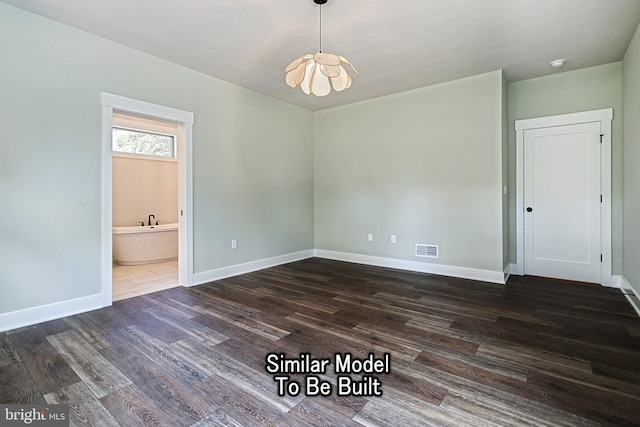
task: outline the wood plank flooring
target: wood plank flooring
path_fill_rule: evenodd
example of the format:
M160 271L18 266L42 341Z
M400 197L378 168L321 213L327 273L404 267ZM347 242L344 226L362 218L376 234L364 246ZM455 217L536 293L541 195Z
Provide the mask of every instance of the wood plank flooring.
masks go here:
M0 403L69 403L72 425L237 426L623 426L640 425L640 320L619 290L577 283L529 277L512 277L505 286L313 258L191 288L175 288L116 302L111 307L0 334ZM322 397L299 395L278 396L276 381L265 369L268 353L283 353L291 359L308 352L313 358L331 358L331 366L318 378L331 384L332 394ZM357 357L391 355L390 373L372 374L382 382L382 396L338 396L333 361L335 353ZM294 374L290 377L304 386L304 375Z

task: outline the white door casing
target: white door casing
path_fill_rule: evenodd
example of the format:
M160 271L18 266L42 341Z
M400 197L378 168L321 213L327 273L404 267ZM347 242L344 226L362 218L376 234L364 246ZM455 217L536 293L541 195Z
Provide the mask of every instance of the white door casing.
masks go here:
M178 216L179 228L179 267L178 277L180 286L190 286L193 282L193 190L192 167L192 132L194 120L194 113L108 93L100 92L100 101L102 112L102 215L101 223L102 227L101 275L102 307L110 306L112 302L112 148L111 144L113 121L113 112L117 111L145 117L178 123L178 140L185 142L178 145L178 207L180 212Z
M582 270L588 263L587 269L599 270L599 277L579 278L574 279L597 282L605 286L611 286L611 121L614 117L612 108L585 112L521 120L516 121L516 206L517 262L512 274L537 274L553 277L563 277L550 266L563 264L548 261L555 257L562 258L575 266L582 262ZM562 223L567 224L568 217L573 217L571 223L563 230L559 230L559 234L567 238L578 229L586 227L585 222L599 221L599 239L592 234L587 237L582 236L583 242L588 239L590 247L589 254L577 254L576 249L567 244L563 247L545 247L543 243L536 243L536 237L526 239L526 227L536 227L536 222L541 239L544 233L555 234L554 225L546 223L552 215L544 212L545 204L566 203L561 199L563 194L568 198L575 197L568 194L569 190L563 191L563 187L553 185L553 180L563 179L562 175L569 169L575 169L579 157L591 160L591 168L597 168L596 163L599 163L599 183L585 181L585 170L582 171L582 179L573 178L573 185L590 189L591 193L598 183L597 205L586 200L594 201L591 196L584 196L581 201L574 201L574 206L586 206L589 213L567 210L557 215L564 215ZM530 177L526 180L525 173L536 173L535 167L527 172L525 165L525 150L538 151L539 156L543 156L544 152L560 148L553 143L559 141L558 128L566 126L564 133L573 134L560 150L572 151L578 147L578 152L572 152L573 157L565 153L565 160L573 165L566 164L566 171L559 168L545 177L543 170L553 168L554 162L561 162L562 153L558 153L557 158L550 156L538 166L538 175L543 174L542 178L538 183ZM538 197L536 204L541 203L538 208L525 204L525 193L533 194L534 199L536 190L532 188L525 192L525 180L542 192L545 187L551 188L551 195ZM590 123L587 133L594 131L597 136L588 149L579 144L580 136L585 139L584 128L570 126ZM539 210L531 213L540 213L539 217L532 215L527 225L527 207ZM526 138L537 139L539 143L525 148ZM525 262L528 252L535 259ZM602 262L593 264L594 257L599 261L602 253ZM535 245L528 251L525 245ZM536 261L542 262L543 270L538 270L541 266ZM533 268L532 272L527 271L527 267ZM576 248L579 239L574 240ZM594 214L594 209L600 211Z
M524 204L525 274L596 283L601 282L600 183L600 121L582 124L524 130Z

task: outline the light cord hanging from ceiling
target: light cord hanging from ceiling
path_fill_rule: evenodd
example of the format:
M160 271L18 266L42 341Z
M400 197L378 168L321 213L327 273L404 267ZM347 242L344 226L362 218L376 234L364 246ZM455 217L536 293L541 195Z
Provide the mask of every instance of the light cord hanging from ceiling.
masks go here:
M320 24L319 33L319 51L314 54L307 54L291 62L285 69L286 77L285 81L290 87L294 88L300 86L303 92L308 95L325 96L329 94L332 87L336 91L341 91L350 87L352 83L352 78L347 72L343 64L348 65L357 76L357 71L349 61L341 55L322 53L322 4L326 4L327 0L312 0L320 6L319 17Z

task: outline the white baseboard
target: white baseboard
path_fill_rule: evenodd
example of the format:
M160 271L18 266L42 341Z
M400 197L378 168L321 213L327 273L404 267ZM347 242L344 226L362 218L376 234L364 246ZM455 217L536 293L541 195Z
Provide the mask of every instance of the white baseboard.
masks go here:
M426 273L447 276L462 278L501 284L505 284L505 274L501 271L495 271L428 263L389 258L317 249L314 251L316 257L382 267Z
M619 282L619 288L629 290L635 291L634 289L624 276L614 276L618 278Z
M622 289L623 287L623 280L624 280L623 276L617 275L612 275L610 285L602 285L604 286L614 288L618 288Z
M634 309L640 317L640 291L635 288L622 276L617 276L620 277L620 286L621 290L630 304Z
M516 264L508 264L503 271L494 271L413 261L317 249L312 249L303 251L221 268L194 274L194 281L193 286L280 265L313 257L323 258L356 263L468 279L501 284L505 284L510 274L518 274ZM108 305L103 305L103 294L97 294L89 296L7 313L0 314L0 332L64 317L101 308ZM624 293L640 317L640 290L636 290L623 276L613 276L611 286L625 290L631 290L634 294Z
M103 294L96 294L90 296L44 305L11 312L0 314L0 332L18 328L98 309L111 304L103 304ZM314 250L304 251L222 268L205 272L194 274L194 285L200 284L279 265L286 263L314 257Z
M504 283L508 283L507 282L511 274L511 264L508 264L504 266Z
M314 251L312 249L274 257L230 266L198 273L194 273L194 283L188 286L193 286L210 282L255 271L272 267L283 264L310 258L314 256Z
M18 328L73 315L80 313L102 308L103 299L101 294L96 294L90 296L34 307L16 311L0 314L0 332Z

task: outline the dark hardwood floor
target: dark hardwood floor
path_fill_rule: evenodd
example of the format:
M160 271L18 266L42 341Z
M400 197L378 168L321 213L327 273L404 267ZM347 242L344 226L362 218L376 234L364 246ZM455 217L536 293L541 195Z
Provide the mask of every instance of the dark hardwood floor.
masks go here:
M69 403L73 425L269 426L423 426L515 426L640 425L640 321L619 290L583 284L528 277L512 277L506 286L338 262L314 258L191 288L175 288L114 303L111 307L0 334L0 403ZM304 396L305 375L293 373L289 378L301 384L301 394L278 396L275 378L265 370L269 353L285 353L287 358L298 358L304 352L316 359L330 358L329 368L317 378L330 383L330 396ZM334 356L360 358L390 354L390 373L351 374L354 381L380 380L382 396L371 396L373 388L362 387L358 396L339 396Z

